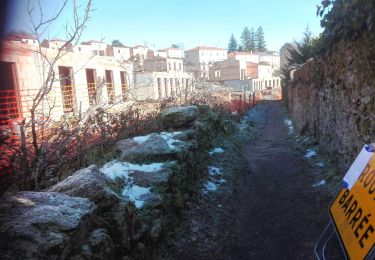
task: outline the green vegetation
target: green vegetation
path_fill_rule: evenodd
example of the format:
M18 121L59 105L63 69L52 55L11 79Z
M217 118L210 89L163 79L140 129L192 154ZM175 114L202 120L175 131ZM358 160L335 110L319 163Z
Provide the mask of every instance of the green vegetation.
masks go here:
M124 45L118 40L116 39L112 41L112 46L117 47L124 47Z
M229 52L238 51L267 51L266 47L266 43L263 29L260 25L256 31L255 31L253 27L249 28L245 26L241 34L241 45L238 45L238 44L233 34L231 36L228 45L228 50Z
M228 52L233 52L238 50L238 45L237 41L234 36L233 33L232 34L229 41L228 46Z
M374 32L375 14L375 0L358 0L354 1L338 0L334 1L330 0L323 0L320 6L317 7L317 12L316 14L322 18L321 25L324 29L322 36L322 44L321 53L326 49L331 49L333 45L343 39L355 40L359 38L363 32Z
M266 42L265 40L263 28L261 26L257 28L256 35L256 50L260 51L262 52L267 50L266 47Z

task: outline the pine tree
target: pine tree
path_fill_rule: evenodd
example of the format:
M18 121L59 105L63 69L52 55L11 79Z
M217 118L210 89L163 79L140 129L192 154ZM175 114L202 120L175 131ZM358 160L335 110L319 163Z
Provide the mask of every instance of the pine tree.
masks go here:
M234 36L233 33L232 34L229 41L228 46L228 52L232 52L237 51L238 47L238 45L237 41Z
M289 49L288 47L289 57L288 56L287 59L289 64L302 64L308 60L309 58L313 57L315 50L315 45L316 41L313 37L312 33L308 26L307 26L303 34L303 37L301 41L294 41L294 44L290 44Z
M256 32L257 46L257 50L260 51L264 51L268 50L266 48L266 41L265 41L263 28L261 26L259 27L258 28Z
M253 27L251 27L250 32L250 37L249 50L251 51L255 51L257 48L257 37L256 32L255 32Z
M250 51L251 47L251 43L250 32L247 26L243 29L243 31L241 35L241 40L242 46L245 51Z

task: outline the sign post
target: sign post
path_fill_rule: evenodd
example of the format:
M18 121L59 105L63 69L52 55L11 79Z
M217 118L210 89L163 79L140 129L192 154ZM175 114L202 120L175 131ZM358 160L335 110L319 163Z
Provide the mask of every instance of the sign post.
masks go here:
M334 226L346 255L349 259L372 259L375 255L375 155L372 155L364 169L350 188L343 188L334 201L329 211Z

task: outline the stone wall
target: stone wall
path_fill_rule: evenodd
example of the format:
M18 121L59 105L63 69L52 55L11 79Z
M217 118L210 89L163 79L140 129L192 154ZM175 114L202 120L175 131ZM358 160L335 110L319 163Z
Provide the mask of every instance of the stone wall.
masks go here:
M368 35L364 35L355 41L342 41L336 44L332 50L321 57L308 61L294 73L294 78L286 87L287 98L286 99L288 108L297 128L302 134L309 133L315 137L322 148L337 158L341 172L346 171L361 148L366 143L375 142L375 41Z

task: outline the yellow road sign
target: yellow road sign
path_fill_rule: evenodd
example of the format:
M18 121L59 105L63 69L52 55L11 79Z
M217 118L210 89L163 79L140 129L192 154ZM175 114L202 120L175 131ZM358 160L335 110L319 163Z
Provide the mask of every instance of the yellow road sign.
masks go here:
M351 259L364 259L373 254L375 242L375 156L372 156L367 165L353 186L350 190L344 188L340 192L333 203L330 209L330 215L334 223L336 231L339 235L342 244L345 249L347 256Z

